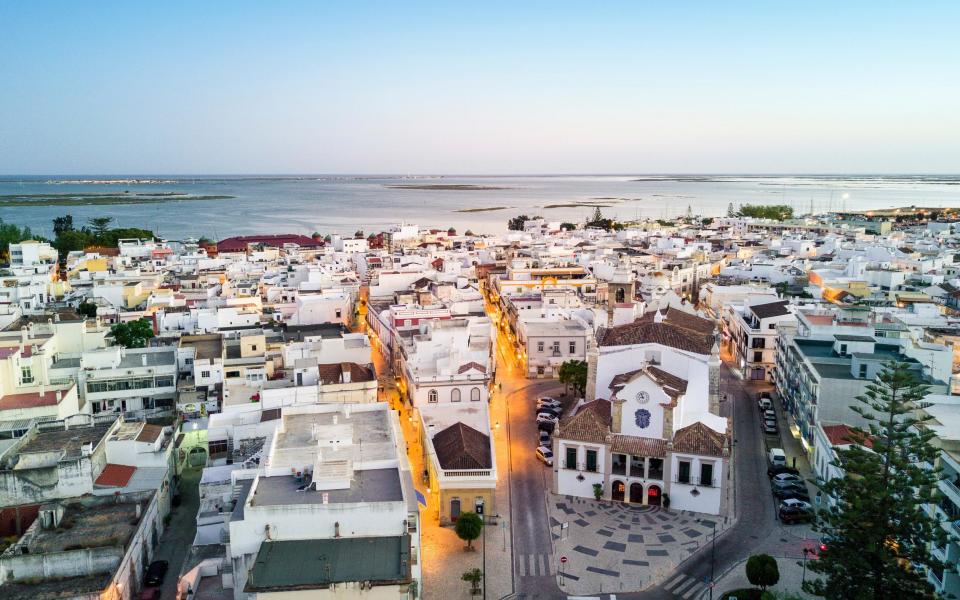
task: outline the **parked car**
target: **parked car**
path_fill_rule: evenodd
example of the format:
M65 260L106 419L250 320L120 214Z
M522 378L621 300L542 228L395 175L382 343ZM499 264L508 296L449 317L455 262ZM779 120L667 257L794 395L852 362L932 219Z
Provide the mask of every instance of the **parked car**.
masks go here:
M795 475L799 473L797 469L791 467L784 464L777 464L775 465L769 465L767 471L768 477L772 477L778 474L785 473L795 474Z
M551 441L551 434L545 431L538 431L539 439L539 446L549 446Z
M778 433L778 427L774 421L765 421L763 427L765 434L769 434L773 435Z
M164 579L169 566L168 561L162 560L151 562L147 570L144 582L146 587L158 587L162 585Z
M563 411L562 408L547 407L537 408L537 414L547 414L558 417L562 415Z
M537 458L542 462L549 466L553 466L553 454L551 449L545 446L541 446L537 448L535 453Z
M774 489L781 489L792 486L804 486L804 482L798 478L796 479L788 479L784 480L773 478L771 481L771 487Z
M772 481L777 482L798 481L798 482L803 480L798 474L790 473L780 473L772 477Z
M771 420L776 421L776 413L772 410L764 410L762 414L762 418L765 420Z
M812 510L812 505L808 502L793 498L789 498L782 501L779 508L789 507L790 508L795 508L803 510Z
M792 524L802 522L808 522L813 520L813 514L811 511L792 507L781 506L778 512L778 517L784 524Z
M774 489L774 496L780 500L791 499L797 499L809 502L810 498L805 485L790 485L788 486Z
M537 424L538 430L547 432L552 434L554 430L556 425L556 421L546 420L542 420L538 419Z
M769 394L764 392L765 393L761 393L760 397L758 400L758 406L761 411L773 409L773 404Z
M556 424L559 420L557 416L547 413L538 413L537 418L538 423L546 421Z
M562 404L560 401L550 398L541 398L537 400L537 408L548 407L558 408L562 408Z

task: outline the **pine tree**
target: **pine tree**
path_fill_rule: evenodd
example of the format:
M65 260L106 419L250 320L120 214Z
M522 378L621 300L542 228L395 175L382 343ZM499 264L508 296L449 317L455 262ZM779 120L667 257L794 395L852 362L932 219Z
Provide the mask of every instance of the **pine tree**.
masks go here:
M935 503L940 472L935 466L938 451L931 443L934 434L917 414L927 390L907 364L889 363L857 400L862 404L852 408L866 420L867 428L853 430L853 444L837 450L838 458L833 464L843 470L844 475L819 485L825 494L836 502L833 506L820 512L817 528L826 538L825 548L809 568L823 577L805 584L806 591L832 599L856 600L881 598L914 599L935 598L934 593L920 567L940 570L945 566L930 553L930 545L943 546L948 539L939 518L925 512L924 507Z

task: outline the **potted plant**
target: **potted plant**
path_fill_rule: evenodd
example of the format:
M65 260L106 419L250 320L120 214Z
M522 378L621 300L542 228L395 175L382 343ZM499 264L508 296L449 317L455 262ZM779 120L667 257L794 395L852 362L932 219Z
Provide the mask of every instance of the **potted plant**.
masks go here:
M471 595L479 595L481 592L480 583L483 578L483 572L480 568L475 568L462 573L461 580L471 583Z
M596 500L601 500L603 496L603 485L600 483L594 483L593 486L593 492Z

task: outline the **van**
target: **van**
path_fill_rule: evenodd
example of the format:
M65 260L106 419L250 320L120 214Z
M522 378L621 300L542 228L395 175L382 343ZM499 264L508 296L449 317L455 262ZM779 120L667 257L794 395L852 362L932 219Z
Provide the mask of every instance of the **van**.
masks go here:
M786 458L785 454L783 450L779 448L772 448L769 452L769 461L772 466L786 466Z
M761 411L772 410L773 406L771 399L766 397L761 397L758 401L758 405Z

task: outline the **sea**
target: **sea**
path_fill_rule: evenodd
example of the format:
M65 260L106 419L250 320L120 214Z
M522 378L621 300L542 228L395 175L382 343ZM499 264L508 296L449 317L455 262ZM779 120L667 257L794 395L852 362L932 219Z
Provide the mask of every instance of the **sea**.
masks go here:
M53 218L70 213L77 227L93 217L110 216L116 226L145 228L170 241L205 236L214 240L236 235L266 233L373 233L399 223L478 233L505 232L509 218L519 215L542 216L550 221L584 222L598 207L604 216L622 220L670 218L686 214L720 216L744 204L788 204L799 214L900 207L960 207L960 175L585 175L521 176L397 176L391 175L205 176L128 175L122 176L0 176L0 220L30 227L36 234L51 235ZM208 196L230 196L216 199L193 199Z

